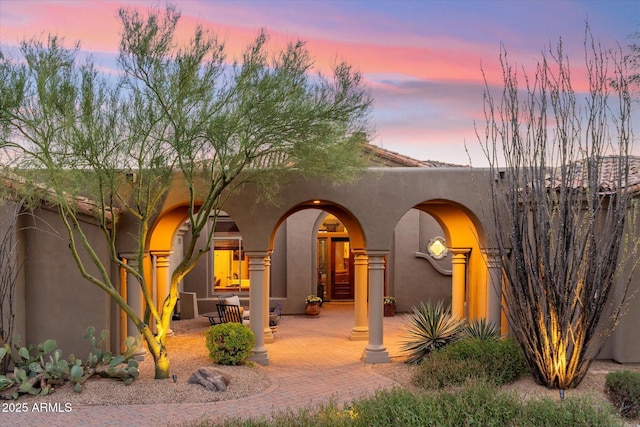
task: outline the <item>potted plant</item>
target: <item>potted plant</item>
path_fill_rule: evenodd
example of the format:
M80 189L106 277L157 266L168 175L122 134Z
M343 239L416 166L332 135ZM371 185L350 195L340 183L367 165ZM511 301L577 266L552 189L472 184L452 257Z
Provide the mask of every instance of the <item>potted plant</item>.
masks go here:
M269 326L273 333L277 332L277 327L281 318L281 313L282 307L280 303L276 301L275 305L270 307L269 318Z
M384 296L384 316L387 317L391 317L395 315L396 305L396 298L392 296Z
M309 317L315 317L319 316L320 312L320 305L322 302L322 298L316 295L312 294L307 296L305 300L306 306L305 310L305 314Z

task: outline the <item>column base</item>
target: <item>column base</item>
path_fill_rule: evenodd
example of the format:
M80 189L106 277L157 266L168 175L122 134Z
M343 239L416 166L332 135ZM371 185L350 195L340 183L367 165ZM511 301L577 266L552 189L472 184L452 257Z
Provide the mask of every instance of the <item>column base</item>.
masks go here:
M354 327L351 331L349 340L354 341L367 341L369 337L369 328L367 327Z
M142 343L140 346L133 355L133 359L139 362L144 361L146 357L149 353Z
M389 354L386 350L386 347L382 346L379 348L372 348L368 346L364 349L362 357L365 363L371 364L386 363L390 363L391 361Z
M262 348L254 348L253 353L253 355L249 357L249 361L250 360L261 365L265 366L269 365L269 357L267 351L265 347L260 347Z

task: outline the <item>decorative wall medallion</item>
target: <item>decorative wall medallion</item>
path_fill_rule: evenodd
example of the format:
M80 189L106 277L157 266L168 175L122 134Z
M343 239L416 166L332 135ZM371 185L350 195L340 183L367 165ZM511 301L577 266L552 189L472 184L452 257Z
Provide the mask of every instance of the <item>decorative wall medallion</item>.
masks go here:
M448 252L444 238L437 236L430 240L427 246L427 250L430 256L437 260L444 258Z

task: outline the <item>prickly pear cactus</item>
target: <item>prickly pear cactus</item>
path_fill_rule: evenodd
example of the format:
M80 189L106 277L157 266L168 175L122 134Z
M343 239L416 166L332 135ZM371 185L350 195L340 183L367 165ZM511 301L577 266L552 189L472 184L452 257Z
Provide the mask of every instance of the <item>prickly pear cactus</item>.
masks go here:
M139 375L138 363L132 358L141 341L129 336L125 342L125 350L123 355L115 355L106 350L108 339L108 331L103 331L99 337L95 337L95 328L89 327L84 337L92 343L93 349L88 356L85 364L73 355L67 360L62 357L62 351L56 348L58 344L53 340L48 340L38 345L20 346L20 337L16 335L13 340L16 352L14 357L7 345L0 346L0 364L7 358L14 364L14 371L5 375L0 375L0 399L17 399L21 394L40 395L45 395L55 391L54 386L63 384L69 380L75 392L81 392L85 382L90 376L97 375L121 380L127 385L131 384Z

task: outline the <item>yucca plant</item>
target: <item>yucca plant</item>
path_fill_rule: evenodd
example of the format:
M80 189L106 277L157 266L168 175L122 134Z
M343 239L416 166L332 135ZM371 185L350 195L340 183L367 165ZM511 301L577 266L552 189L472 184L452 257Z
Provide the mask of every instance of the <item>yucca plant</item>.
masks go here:
M410 353L406 363L413 364L422 364L423 360L429 353L442 347L454 341L460 337L465 324L463 319L452 317L449 307L445 307L441 301L434 306L429 302L425 305L421 301L420 308L413 306L413 312L406 321L407 331L408 336L402 347L403 351Z
M498 341L502 336L500 330L495 324L485 319L475 319L465 325L462 332L463 336L470 339L474 339L484 341Z

